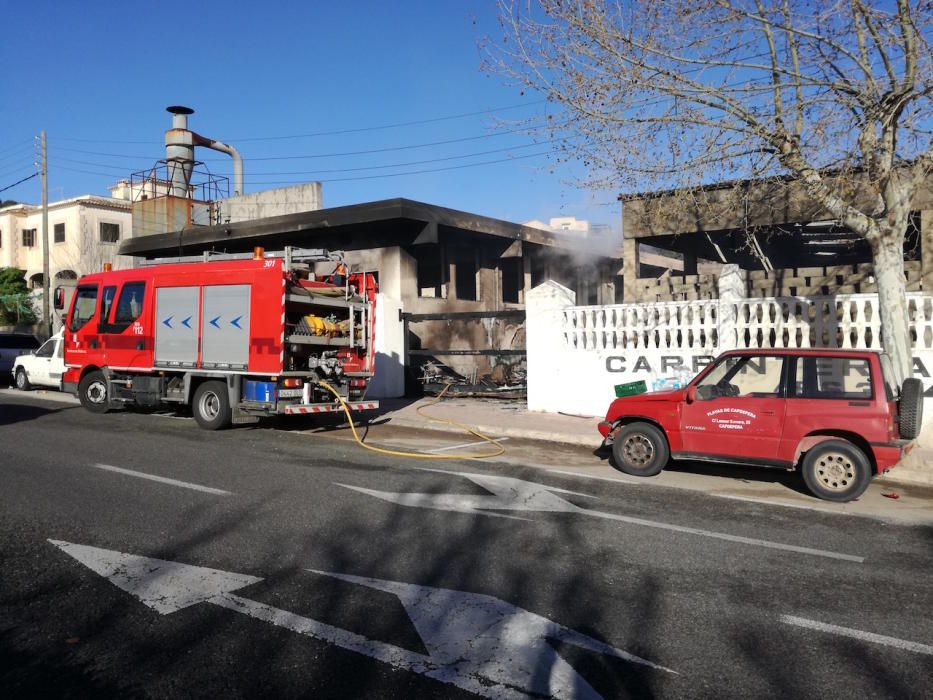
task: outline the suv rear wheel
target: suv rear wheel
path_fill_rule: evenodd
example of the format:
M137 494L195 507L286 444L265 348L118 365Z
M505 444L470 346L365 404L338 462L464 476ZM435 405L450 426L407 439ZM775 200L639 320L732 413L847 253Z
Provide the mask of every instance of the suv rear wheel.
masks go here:
M804 481L811 492L821 499L838 502L846 502L858 498L867 488L871 479L871 466L864 452L851 443L843 440L828 440L820 443L808 451L804 457L801 468Z
M665 435L655 426L645 422L635 422L621 427L614 436L612 450L617 467L627 474L639 476L653 476L661 472L669 461L669 447Z

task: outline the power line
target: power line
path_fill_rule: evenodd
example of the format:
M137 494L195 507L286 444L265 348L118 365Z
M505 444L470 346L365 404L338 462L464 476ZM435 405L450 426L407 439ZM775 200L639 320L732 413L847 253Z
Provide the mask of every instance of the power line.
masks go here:
M0 173L0 178L15 174L23 171L29 169L36 167L34 163L29 164L20 166Z
M530 130L526 128L503 130L490 133L422 143L354 151L320 154L253 157L247 159L252 162L263 161L316 159L323 158L365 155L408 150L475 141L507 135L525 134ZM91 151L59 146L57 150L84 154L127 159L143 159L149 157L144 155L131 155ZM204 162L226 162L226 159L217 158L215 159L205 159Z
M405 176L462 169L490 165L551 155L560 151L551 150L508 158L436 168L404 172L342 178L329 178L317 180L323 183L328 182L336 182L355 181ZM104 177L115 177L110 173L104 173L91 171L63 166L57 166L62 170ZM250 184L302 184L306 181L251 181Z
M39 173L33 173L33 174L22 179L4 188L0 189L0 193L7 190L33 178L38 177Z
M316 132L259 137L229 137L225 140L240 142L269 141L307 138L368 132L428 124L496 113L546 103L546 99L533 101L463 113L409 121L355 128ZM154 140L116 140L94 139L68 138L61 137L57 140L69 142L121 144L148 144L159 143Z
M458 155L404 162L348 168L324 169L305 171L259 171L247 173L247 179L258 176L275 175L314 175L320 173L341 173L404 167L471 158L487 155L547 145L564 139L555 138L531 143ZM102 163L58 157L56 161L104 168L121 167L112 163ZM218 175L227 176L227 173L214 173Z
M11 147L6 148L0 152L0 157L7 153L20 149L22 149L27 145L31 146L34 144L30 138L29 140L19 142L19 144Z
M12 152L8 155L0 157L0 162L8 161L9 160L20 159L26 157L30 154L34 153L33 149L29 146L20 147L19 151Z

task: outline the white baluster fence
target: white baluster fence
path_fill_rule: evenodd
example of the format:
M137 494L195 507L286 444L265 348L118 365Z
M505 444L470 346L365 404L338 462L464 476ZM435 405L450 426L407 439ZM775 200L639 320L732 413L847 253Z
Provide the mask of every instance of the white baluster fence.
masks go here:
M649 390L684 384L723 350L739 348L812 348L880 349L882 340L877 294L862 294L810 297L740 298L721 292L720 299L599 306L573 306L574 293L553 282L548 282L527 293L526 322L528 365L528 403L529 409L603 416L614 395L615 385L644 379ZM909 293L908 314L916 376L933 385L933 294ZM924 414L933 421L933 399L929 399Z

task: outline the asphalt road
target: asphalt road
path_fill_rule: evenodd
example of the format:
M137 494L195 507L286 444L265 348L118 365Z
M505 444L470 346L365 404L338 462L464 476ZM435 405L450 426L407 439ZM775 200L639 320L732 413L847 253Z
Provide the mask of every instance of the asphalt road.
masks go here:
M542 697L930 697L933 674L933 528L716 498L680 489L648 489L559 475L509 462L403 460L371 454L344 440L253 426L209 434L188 421L125 412L96 416L62 402L0 396L0 692L6 697Z

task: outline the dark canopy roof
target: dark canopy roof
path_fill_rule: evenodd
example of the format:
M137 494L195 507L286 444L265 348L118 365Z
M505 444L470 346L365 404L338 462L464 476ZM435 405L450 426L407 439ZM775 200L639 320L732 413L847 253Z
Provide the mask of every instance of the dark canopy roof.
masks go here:
M502 238L567 249L579 247L579 239L506 221L400 198L391 199L227 224L192 228L169 233L141 236L124 240L119 247L119 254L150 258L199 253L208 250L231 252L246 252L258 245L271 250L279 249L287 245L350 250L390 245L434 243L438 241L438 229L445 229Z

